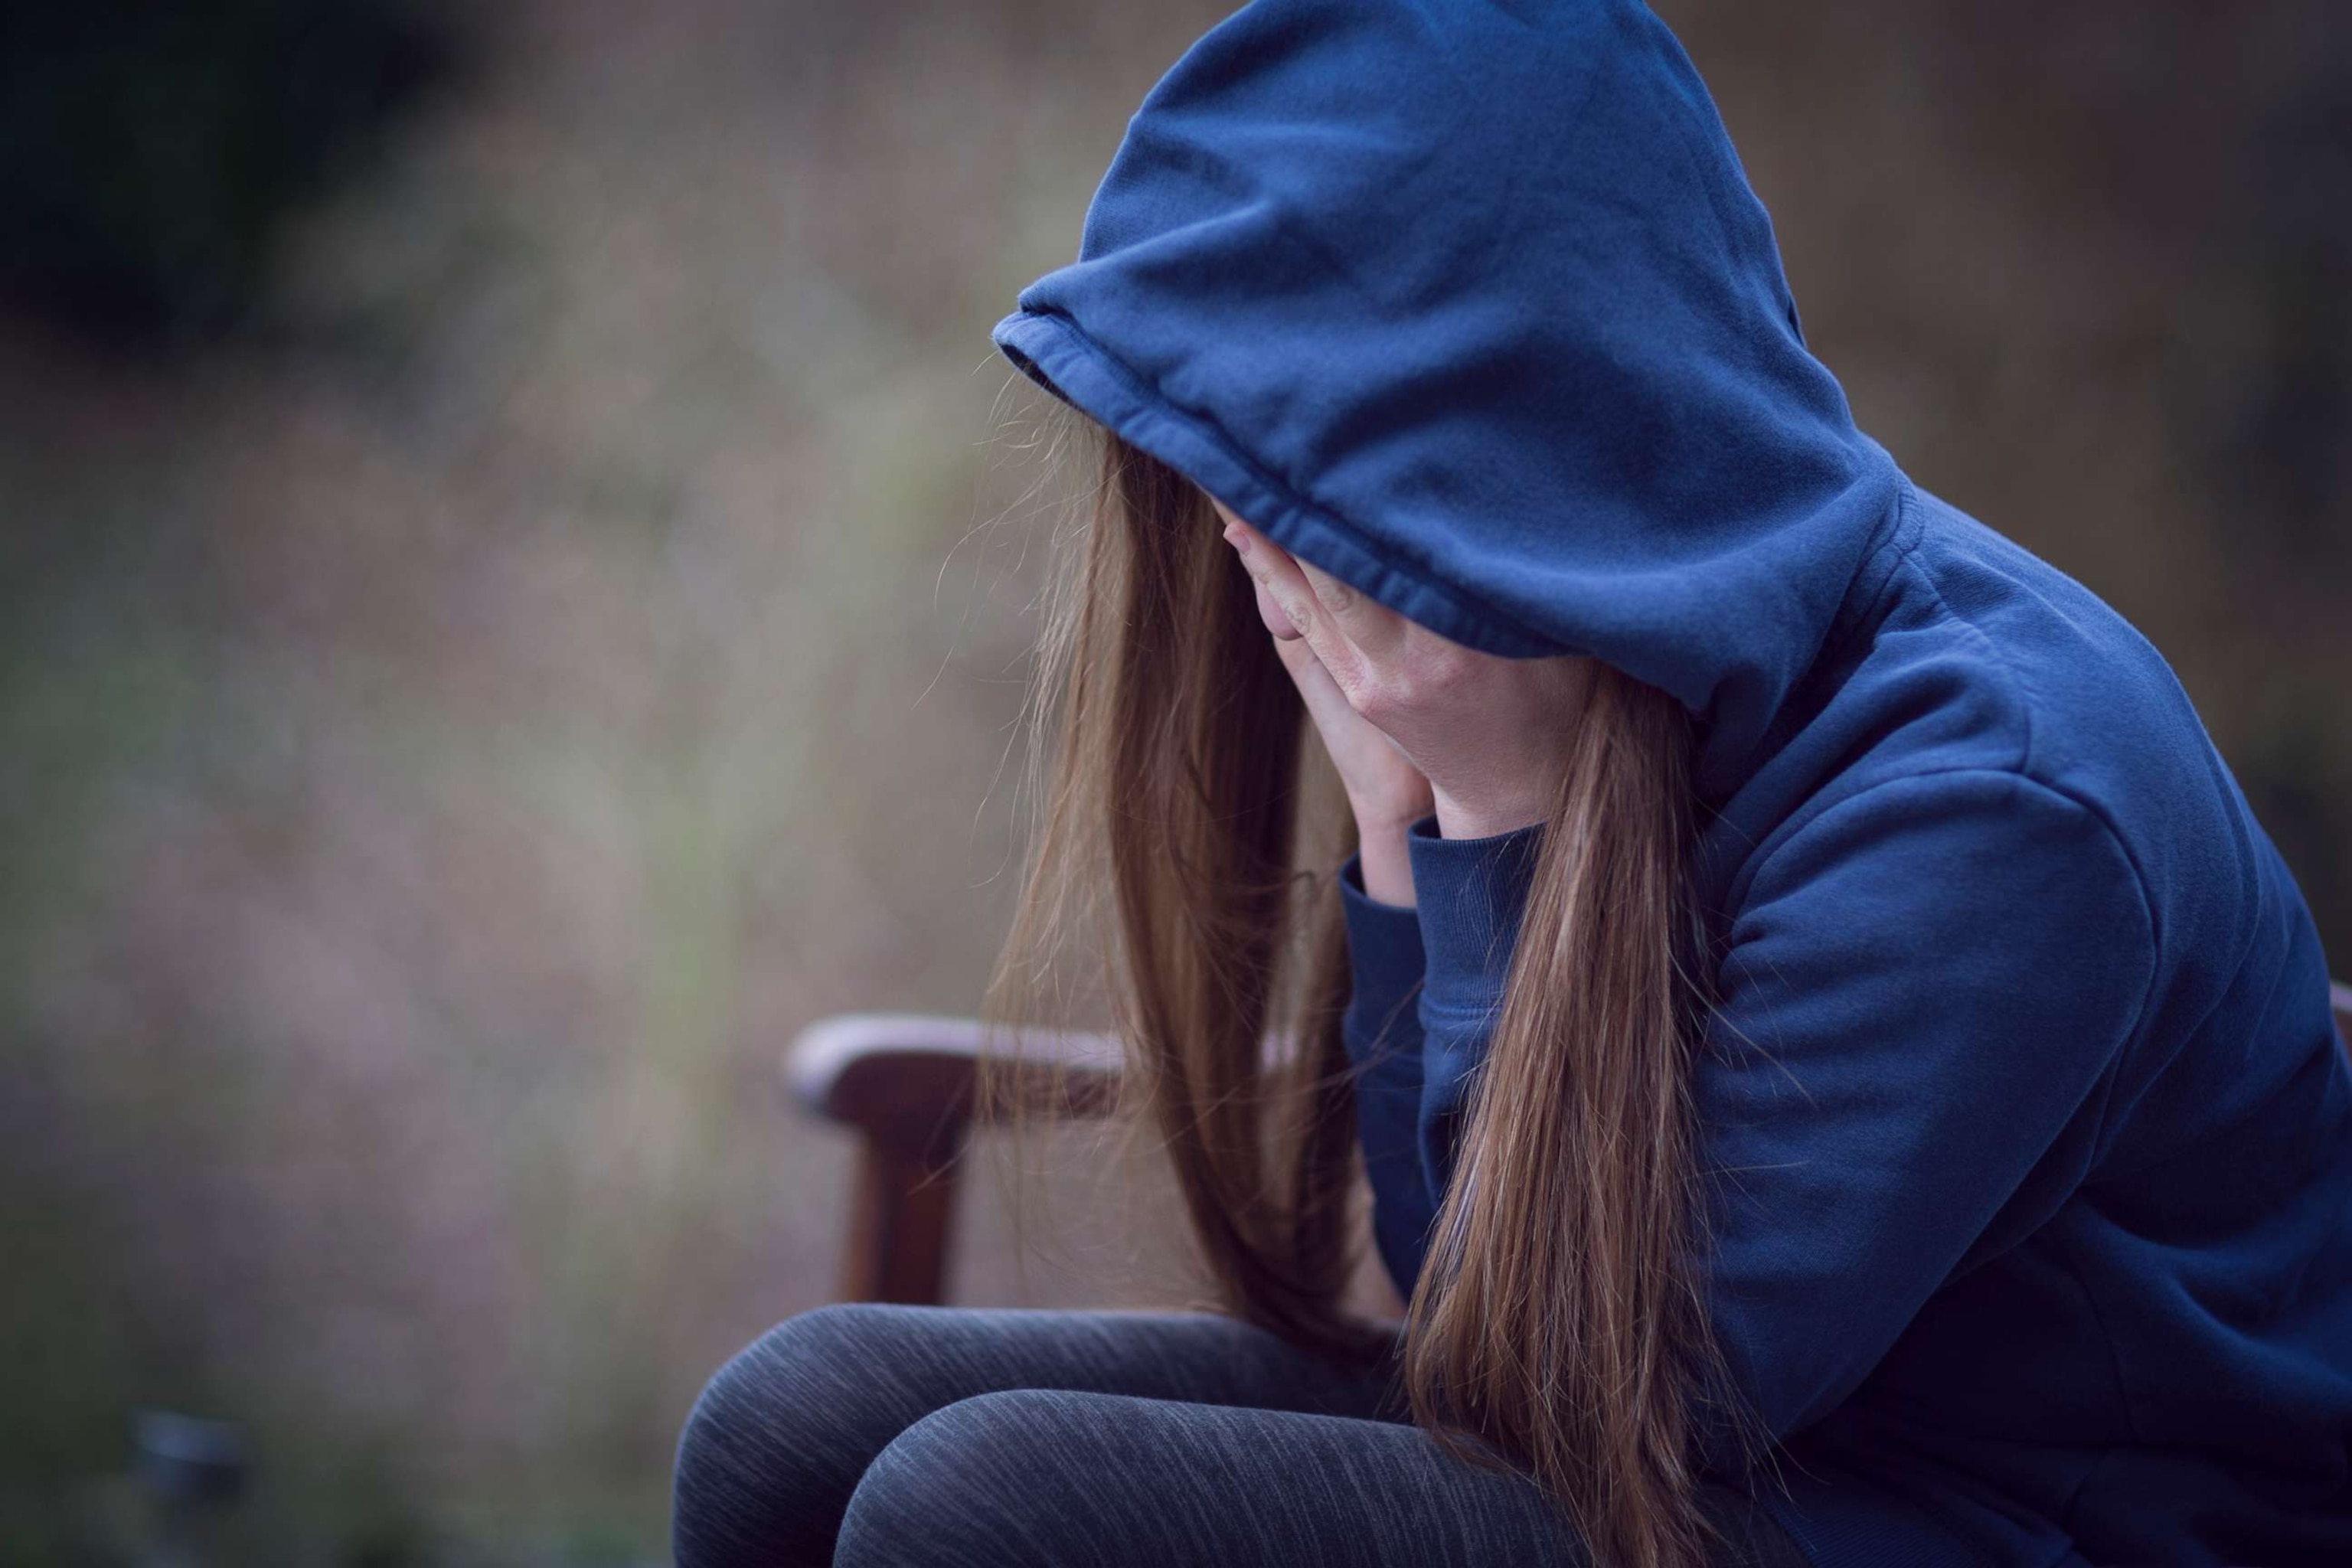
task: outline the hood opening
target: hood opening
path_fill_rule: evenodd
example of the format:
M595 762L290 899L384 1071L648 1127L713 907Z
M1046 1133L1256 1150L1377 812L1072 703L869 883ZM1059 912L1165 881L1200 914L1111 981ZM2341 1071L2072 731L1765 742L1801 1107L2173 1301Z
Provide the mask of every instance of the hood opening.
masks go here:
M1806 348L1769 226L1697 74L1662 21L1632 0L1594 0L1517 16L1494 6L1383 0L1256 0L1188 49L1139 109L1089 209L1078 258L1025 289L994 340L1025 375L1201 485L1290 551L1441 635L1501 656L1588 653L1675 696L1700 721L1702 790L1734 783L1896 527L1902 478L1884 451L1855 429L1838 383Z

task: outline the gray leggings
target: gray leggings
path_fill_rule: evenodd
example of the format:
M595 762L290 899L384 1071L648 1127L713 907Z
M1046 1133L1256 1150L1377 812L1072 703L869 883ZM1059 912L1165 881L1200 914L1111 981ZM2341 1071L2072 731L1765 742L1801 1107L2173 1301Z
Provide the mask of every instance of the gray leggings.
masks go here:
M688 1421L676 1461L674 1536L677 1568L1119 1568L1195 1563L1224 1568L1390 1568L1500 1563L1589 1567L1581 1544L1524 1479L1455 1462L1404 1419L1387 1374L1335 1368L1267 1333L1219 1316L998 1310L853 1305L820 1309L785 1321L733 1359L712 1379ZM1702 1504L1729 1542L1716 1561L1725 1568L1806 1568L1803 1554L1748 1497L1709 1488Z

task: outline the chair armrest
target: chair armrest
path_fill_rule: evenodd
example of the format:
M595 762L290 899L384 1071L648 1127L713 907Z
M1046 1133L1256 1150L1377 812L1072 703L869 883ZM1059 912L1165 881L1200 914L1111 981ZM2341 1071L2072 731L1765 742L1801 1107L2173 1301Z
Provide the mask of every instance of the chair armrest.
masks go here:
M862 1140L842 1294L846 1299L934 1304L941 1296L951 1231L956 1164L976 1112L977 1087L983 1063L1000 1057L1016 1060L1023 1070L1010 1080L1021 1109L1060 1118L1106 1113L1117 1100L1122 1054L1117 1040L1073 1031L1024 1030L1017 1043L979 1020L900 1014L852 1014L824 1018L803 1028L786 1050L783 1077L791 1098L809 1112L855 1130Z
M785 1085L794 1101L810 1112L898 1146L927 1147L945 1127L970 1121L974 1112L976 1085L983 1061L1013 1059L1013 1039L977 1019L901 1014L847 1014L824 1018L803 1028L786 1052ZM1063 1117L1098 1114L1108 1109L1124 1058L1118 1043L1109 1037L1074 1031L1030 1030L1020 1036L1018 1061L1034 1073L1039 1101L1024 1108Z

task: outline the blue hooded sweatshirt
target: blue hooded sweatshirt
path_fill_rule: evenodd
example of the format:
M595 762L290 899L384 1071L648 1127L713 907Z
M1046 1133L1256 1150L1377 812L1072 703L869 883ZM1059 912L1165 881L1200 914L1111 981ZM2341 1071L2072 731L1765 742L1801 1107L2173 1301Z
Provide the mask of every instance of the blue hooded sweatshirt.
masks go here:
M1735 1389L1777 1446L1775 1471L1744 1474L1822 1568L2103 1563L2352 1563L2352 1079L2330 1019L2325 963L2301 897L2161 657L2084 587L1915 486L1853 424L1836 380L1806 349L1769 226L1694 68L1664 25L1631 0L1257 0L1194 45L1144 101L1089 211L1078 259L1028 288L995 341L1034 380L1212 492L1287 549L1446 637L1504 656L1592 655L1677 698L1695 717L1702 827L1696 891L1710 924L1718 1008L1693 1067L1709 1215L1706 1294ZM1412 838L1417 911L1345 893L1356 989L1347 1023L1379 1250L1402 1289L1414 1280L1524 904L1533 835L1448 843L1423 825Z

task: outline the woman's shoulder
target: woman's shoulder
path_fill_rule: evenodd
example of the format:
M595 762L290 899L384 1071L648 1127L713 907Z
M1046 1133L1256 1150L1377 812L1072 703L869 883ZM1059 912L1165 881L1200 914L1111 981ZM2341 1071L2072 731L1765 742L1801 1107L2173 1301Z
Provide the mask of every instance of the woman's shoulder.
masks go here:
M1915 902L1949 901L2021 935L2042 929L2018 896L1989 908L1974 893L2009 885L2003 858L2059 853L2073 857L2053 888L2093 876L2115 889L2100 930L2052 934L2007 947L2022 972L2053 953L2078 966L2106 954L2141 973L2150 1068L2219 1023L2237 1040L2242 1077L2249 1038L2276 1035L2276 1067L2284 1074L2325 1037L2326 984L2309 911L2180 682L2158 649L2089 586L1937 498L1920 495L1921 522L1868 616L1823 661L1785 718L1780 744L1709 832L1710 866L1727 929L1760 901L1798 886L1827 847L1887 854L1901 837L1925 847L1909 858ZM2278 1016L2257 1016L2268 996Z
M2210 874L2248 876L2257 847L2250 812L2190 698L2158 649L2118 611L2058 566L1927 492L1916 491L1920 522L1869 615L1839 648L1829 651L1787 723L1772 764L1783 776L1783 821L1811 816L1862 792L1946 773L2006 773L2083 807L2104 823L2141 871L2161 885L2182 858Z

